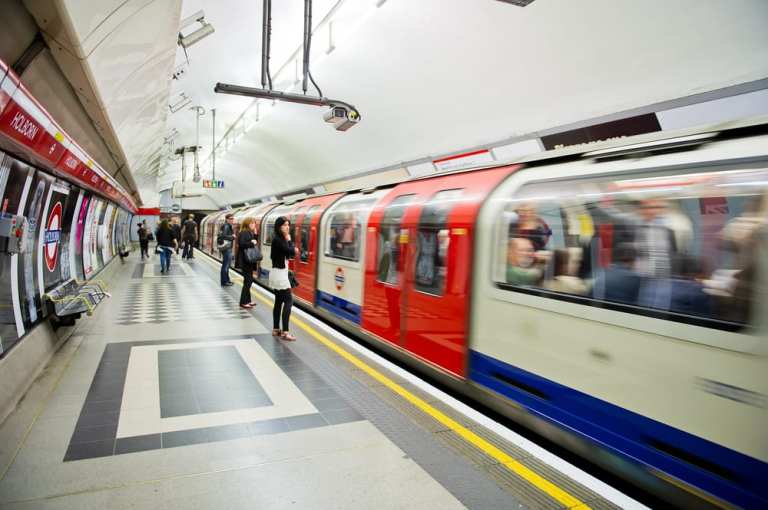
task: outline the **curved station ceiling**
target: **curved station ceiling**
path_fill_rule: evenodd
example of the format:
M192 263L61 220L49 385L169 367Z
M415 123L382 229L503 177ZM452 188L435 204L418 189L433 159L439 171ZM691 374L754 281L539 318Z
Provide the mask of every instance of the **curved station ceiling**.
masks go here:
M536 0L524 8L496 0L314 0L311 72L324 95L356 105L363 120L347 132L336 131L322 119L326 108L218 94L213 91L217 82L260 88L262 47L262 3L249 0L208 1L204 0L59 0L56 9L61 29L45 34L54 41L68 40L66 53L78 65L106 122L108 134L116 141L145 203L157 200L157 194L181 178L181 161L174 151L196 144L196 111L206 111L199 119L199 166L203 179L211 179L213 135L212 109L216 109L216 179L225 180L225 189L210 191L207 208L282 194L377 170L402 168L435 158L513 140L535 138L537 133L659 104L767 79L768 75L768 4L764 0L590 1ZM305 3L300 0L279 0L272 6L271 72L275 90L301 93L301 46ZM182 20L202 10L215 32L185 49L176 43ZM27 2L39 25L45 21L32 2ZM191 179L194 163L188 154L186 178Z

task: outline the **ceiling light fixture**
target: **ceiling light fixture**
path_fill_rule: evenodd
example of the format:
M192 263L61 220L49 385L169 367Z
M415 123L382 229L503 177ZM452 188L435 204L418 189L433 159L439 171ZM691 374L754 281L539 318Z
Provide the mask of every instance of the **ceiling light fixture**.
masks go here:
M178 35L178 45L184 49L185 55L188 48L208 36L212 34L215 30L213 26L205 21L205 16L204 11L200 10L194 14L184 19L180 25L180 31ZM198 22L202 26L186 35L182 34L182 30Z

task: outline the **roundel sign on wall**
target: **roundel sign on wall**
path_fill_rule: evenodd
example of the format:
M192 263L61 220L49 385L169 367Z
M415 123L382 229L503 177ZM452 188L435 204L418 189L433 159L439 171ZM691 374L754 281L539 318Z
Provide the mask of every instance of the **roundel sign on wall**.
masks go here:
M46 266L49 272L53 272L56 268L61 230L62 218L62 207L61 202L56 202L51 211L47 220L44 241L44 245L43 249Z

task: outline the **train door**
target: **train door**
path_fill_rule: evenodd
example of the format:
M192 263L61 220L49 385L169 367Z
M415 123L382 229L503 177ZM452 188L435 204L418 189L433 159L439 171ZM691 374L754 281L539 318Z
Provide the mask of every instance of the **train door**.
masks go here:
M466 276L467 272L461 270L460 265L469 263L469 251L467 228L450 228L449 217L453 208L463 197L465 189L455 188L438 191L423 205L417 218L407 224L409 240L406 256L406 289L403 297L407 301L404 324L404 347L409 351L457 375L464 375L464 364L466 349L467 279L461 280L459 274Z
M371 193L350 194L337 201L323 216L320 224L321 240L319 247L321 251L317 274L317 306L340 318L359 325L361 321L364 277L363 266L366 250L366 233L370 214L376 202L386 194L388 190L381 190Z
M296 233L295 241L299 252L293 264L296 277L300 284L294 291L295 296L309 303L314 303L315 299L316 274L318 259L319 225L322 214L329 207L342 195L335 194L312 198L306 200L307 208L304 214L296 219Z
M392 200L375 209L371 216L367 236L367 246L372 247L367 251L366 264L366 281L364 297L363 318L360 326L368 332L402 347L402 327L404 311L407 307L403 292L403 273L405 257L404 253L408 243L409 231L404 225L406 212L419 196L413 193L407 194L399 193L395 190L396 195Z

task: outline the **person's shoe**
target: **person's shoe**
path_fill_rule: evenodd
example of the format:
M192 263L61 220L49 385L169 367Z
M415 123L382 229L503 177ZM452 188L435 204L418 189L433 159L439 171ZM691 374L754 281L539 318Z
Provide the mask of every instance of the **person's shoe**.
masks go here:
M234 284L234 283L230 281L230 282L225 283L224 286L233 286Z
M283 340L290 341L295 341L296 339L296 337L292 335L287 331L283 331L280 336Z
M252 309L254 305L252 304L248 304L242 305L242 304L238 306L243 309L248 309L248 310Z

